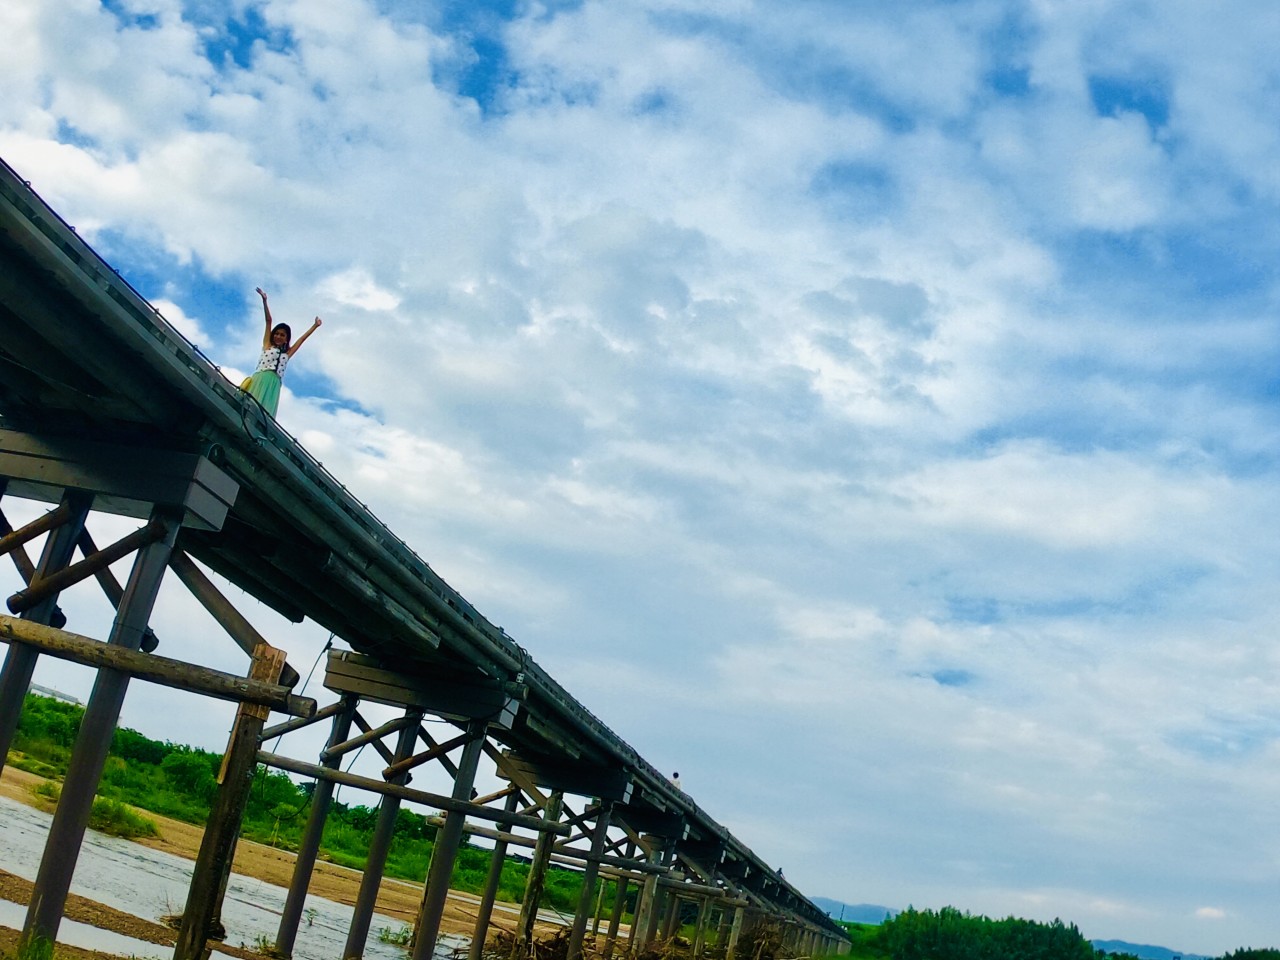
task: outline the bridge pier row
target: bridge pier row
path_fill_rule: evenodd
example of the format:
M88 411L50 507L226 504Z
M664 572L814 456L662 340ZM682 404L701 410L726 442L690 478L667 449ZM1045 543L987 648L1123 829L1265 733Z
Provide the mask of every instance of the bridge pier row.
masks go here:
M464 833L465 813L454 811L447 814L444 824L438 829L415 933L412 960L429 960L434 952L449 891L451 876ZM479 762L484 747L488 723L482 720L471 720L466 726L466 733L469 738L463 749L454 777L453 799L468 802L471 798Z
M400 797L384 793L380 799L378 816L368 849L365 867L363 872L343 953L344 960L359 960L363 954L401 803ZM400 729L393 763L399 763L412 757L422 716L421 710L408 709L404 717L404 724ZM388 780L395 785L404 786L409 778L408 768Z
M61 511L65 518L52 531L46 540L38 566L30 577L18 558L25 555L25 548L15 539L10 549L26 582L43 579L64 568L70 563L93 497L80 491L66 490L63 495L60 506L45 517ZM33 648L17 644L9 646L0 678L0 771L4 766L15 734L27 691L38 659L38 652ZM57 608L56 593L23 613L21 619L52 626ZM7 489L8 479L3 478L0 493Z
M285 958L291 958L305 904L305 899L318 854L320 844L332 801L335 785L331 780L321 779L316 782L312 795L310 813L299 847L275 943L275 951ZM330 749L347 739L358 703L358 697L345 693L341 699L341 709L334 717L327 745ZM320 764L328 769L337 769L341 762L341 755L325 756Z
M20 941L20 952L39 941L55 942L91 808L129 683L129 674L103 668L98 674L78 734L37 875ZM138 552L107 643L133 650L139 649L181 523L170 511L157 508L152 515L163 527L163 536Z

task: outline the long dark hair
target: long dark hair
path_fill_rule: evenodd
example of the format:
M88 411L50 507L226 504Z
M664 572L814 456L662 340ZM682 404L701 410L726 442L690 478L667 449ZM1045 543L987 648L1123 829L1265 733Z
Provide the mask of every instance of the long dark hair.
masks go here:
M269 341L273 339L276 332L283 330L286 337L286 342L283 349L287 353L291 343L291 329L289 325L285 323L277 323L272 329L269 337Z

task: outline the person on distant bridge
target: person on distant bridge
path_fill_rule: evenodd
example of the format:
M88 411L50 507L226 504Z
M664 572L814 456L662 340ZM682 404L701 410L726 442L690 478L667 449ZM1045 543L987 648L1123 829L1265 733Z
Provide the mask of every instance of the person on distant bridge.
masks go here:
M259 286L256 291L261 297L264 313L264 327L263 350L254 373L242 386L267 412L274 416L278 407L282 379L287 363L312 333L322 325L321 317L316 316L312 325L296 342L291 344L291 328L282 322L274 325L268 303L268 294Z

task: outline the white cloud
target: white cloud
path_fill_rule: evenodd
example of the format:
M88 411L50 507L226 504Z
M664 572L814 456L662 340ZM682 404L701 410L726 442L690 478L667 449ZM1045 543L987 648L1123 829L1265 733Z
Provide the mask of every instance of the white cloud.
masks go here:
M172 278L151 294L166 316L210 355L248 367L261 332L253 285L270 288L274 313L298 327L319 312L327 323L291 366L280 418L338 478L625 737L680 771L698 800L814 894L1075 919L1087 932L1210 952L1272 936L1275 851L1258 842L1274 805L1280 660L1269 641L1275 617L1274 480L1274 118L1267 101L1273 28L1267 18L1173 2L1157 19L1127 4L918 4L892 15L806 2L780 13L741 3L586 4L517 18L494 36L505 49L491 100L479 104L447 87L471 53L464 35L443 35L355 0L261 5L271 35L211 65L202 44L228 38L224 24L184 22L175 3L137 5L156 21L127 27L98 4L23 2L0 9L12 54L1 63L0 152L120 267ZM1156 106L1098 109L1091 85L1118 77ZM1205 935L1177 878L1191 870L1224 922ZM840 797L779 836L775 818L798 794Z

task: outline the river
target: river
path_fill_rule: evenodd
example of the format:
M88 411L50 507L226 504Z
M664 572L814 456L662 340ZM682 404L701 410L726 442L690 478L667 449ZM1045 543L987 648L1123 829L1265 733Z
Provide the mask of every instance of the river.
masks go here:
M182 913L194 864L184 858L90 830L86 833L71 886L71 892L147 920L158 921L161 916ZM227 931L226 942L254 949L275 939L286 893L284 888L233 873L223 907L222 920ZM35 880L52 815L0 796L0 867L29 880ZM342 955L353 911L351 907L308 895L293 954L295 960L332 960ZM167 956L173 950L63 919L57 940L66 944L146 958ZM405 960L406 950L378 939L379 930L401 931L404 923L375 913L364 955L368 960ZM26 909L0 899L0 924L21 929ZM469 942L464 937L441 936L435 957L444 960Z

